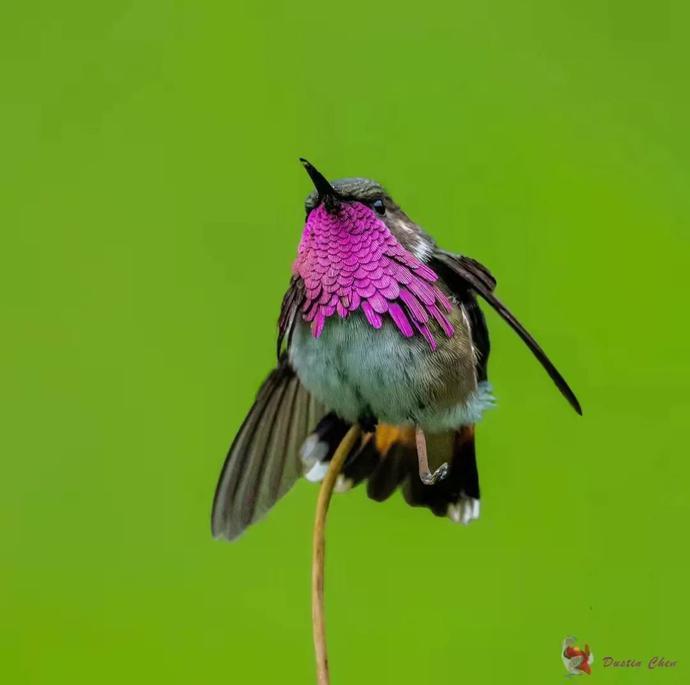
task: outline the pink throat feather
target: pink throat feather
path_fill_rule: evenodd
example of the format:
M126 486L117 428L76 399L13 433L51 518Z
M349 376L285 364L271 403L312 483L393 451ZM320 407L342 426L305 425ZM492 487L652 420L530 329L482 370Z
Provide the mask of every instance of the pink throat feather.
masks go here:
M360 308L370 325L377 329L383 325L383 316L389 315L401 334L409 339L417 332L425 338L433 351L437 346L430 325L433 319L447 337L452 337L454 330L446 315L452 308L451 302L435 283L439 278L434 271L402 246L372 209L360 202L343 202L336 214L330 214L322 204L312 210L306 222L293 270L305 283L306 299L301 310L304 320L310 322L313 336L320 337L327 318L337 314L343 319Z

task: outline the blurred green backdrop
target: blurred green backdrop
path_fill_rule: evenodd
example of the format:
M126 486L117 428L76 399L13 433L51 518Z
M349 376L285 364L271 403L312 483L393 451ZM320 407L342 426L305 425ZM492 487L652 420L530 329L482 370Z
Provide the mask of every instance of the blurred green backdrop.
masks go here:
M491 370L500 406L480 425L478 444L484 498L481 522L465 529L405 506L398 496L384 507L368 501L360 490L336 499L331 513L326 597L334 683L563 683L559 643L569 633L590 644L596 657L592 679L608 682L688 682L688 336L686 287L689 213L688 4L681 2L431 2L414 8L355 0L351 3L143 2L4 3L0 11L1 141L3 472L0 481L0 681L4 683L308 683L313 677L309 598L310 533L316 489L301 482L264 522L232 546L210 539L209 507L224 452L274 358L275 321L303 220L302 200L311 186L296 157L306 155L333 177L364 174L378 179L445 246L481 259L499 276L499 293L541 341L580 395L586 415L575 417L517 338L490 313L495 350ZM602 656L644 659L657 655L678 659L676 670L664 672L602 670Z

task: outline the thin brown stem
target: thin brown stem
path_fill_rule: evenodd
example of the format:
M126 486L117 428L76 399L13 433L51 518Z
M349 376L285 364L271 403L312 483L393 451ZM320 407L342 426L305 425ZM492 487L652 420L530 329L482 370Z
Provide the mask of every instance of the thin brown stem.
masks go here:
M312 584L312 620L318 685L328 685L330 681L325 628L324 599L325 532L327 512L335 483L346 458L353 448L361 433L360 427L355 424L348 431L338 446L330 462L328 470L322 482L318 498L313 533Z

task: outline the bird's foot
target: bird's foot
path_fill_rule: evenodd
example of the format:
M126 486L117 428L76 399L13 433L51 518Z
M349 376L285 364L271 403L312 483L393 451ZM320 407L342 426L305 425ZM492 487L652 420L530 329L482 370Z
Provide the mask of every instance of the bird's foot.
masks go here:
M420 474L420 478L423 484L428 485L432 485L438 481L442 480L448 475L449 469L448 463L444 463L433 472L429 471Z
M447 476L449 468L447 463L444 463L433 472L430 470L427 452L426 439L423 431L421 427L417 426L415 430L415 435L417 451L419 472L420 479L424 485L431 485Z

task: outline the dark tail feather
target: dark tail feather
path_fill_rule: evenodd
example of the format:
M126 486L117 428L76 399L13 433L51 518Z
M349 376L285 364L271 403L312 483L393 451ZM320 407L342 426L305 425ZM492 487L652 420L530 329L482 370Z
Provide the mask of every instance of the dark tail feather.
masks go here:
M466 524L479 517L479 503L480 497L479 480L476 460L474 434L474 426L466 426L449 436L449 446L450 455L448 475L442 480L429 486L423 484L415 473L411 473L403 488L403 494L409 505L428 507L436 516L447 516L455 522Z
M379 461L368 478L367 491L368 496L375 501L382 502L388 499L403 482L409 473L409 448L402 444L393 444L387 453L379 456Z
M414 428L378 424L375 433L366 434L358 445L348 456L336 485L336 491L346 491L367 479L367 494L371 499L381 502L386 500L400 487L408 505L429 508L436 516L447 516L457 523L468 523L478 518L480 493L474 441L474 426L466 426L456 432L427 436L430 465L433 470L445 462L450 463L447 477L432 485L424 485L419 478ZM320 480L327 470L329 461L350 424L329 413L305 443L305 453L313 458L306 460L307 476L312 480Z
M300 451L303 464L305 477L312 482L317 482L323 479L328 468L329 463L333 456L338 446L347 432L351 424L341 419L335 413L331 412L323 417L305 440Z

